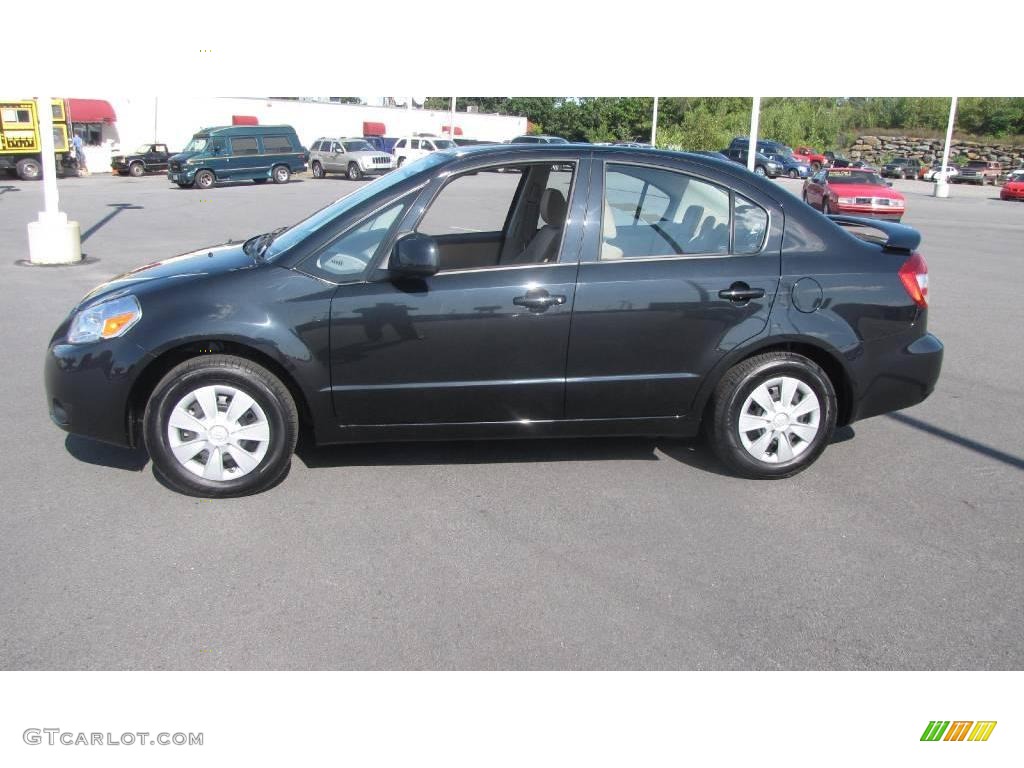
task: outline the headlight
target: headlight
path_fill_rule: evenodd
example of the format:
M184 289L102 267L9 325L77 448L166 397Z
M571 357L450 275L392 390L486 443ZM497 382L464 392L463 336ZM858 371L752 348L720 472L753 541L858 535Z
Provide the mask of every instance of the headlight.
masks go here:
M852 205L856 204L856 198L852 197L839 197L838 200L839 204Z
M76 313L71 323L68 334L68 341L73 344L85 343L118 337L127 332L143 315L137 299L131 294L119 298L104 302Z
M903 208L905 204L904 201L892 199L889 204L890 207L899 208Z

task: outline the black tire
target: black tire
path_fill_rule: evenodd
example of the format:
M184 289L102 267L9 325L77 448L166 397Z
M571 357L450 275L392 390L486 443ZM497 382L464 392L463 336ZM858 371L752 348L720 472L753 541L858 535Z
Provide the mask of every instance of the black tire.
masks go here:
M129 167L129 175L133 177L141 177L145 172L145 168L143 163L139 162L132 162Z
M811 163L811 169L812 173L817 173L821 168L821 163L816 161Z
M398 158L396 167L401 167L405 161L405 157L403 156Z
M311 166L311 170L313 178L317 179L321 179L325 177L323 166L318 162L314 162Z
M213 172L209 170L204 169L196 172L194 179L194 187L201 189L209 189L213 187L215 183L215 176Z
M16 163L15 169L19 179L29 181L41 179L42 171L41 163L33 158L23 158Z
M741 476L760 479L773 479L789 477L798 473L814 462L833 438L836 422L837 404L834 386L825 371L812 361L798 354L783 352L773 352L755 356L739 363L728 371L716 387L706 418L711 420L705 426L705 431L715 453L728 468ZM789 461L773 463L758 460L747 451L741 440L739 428L740 413L747 398L756 388L778 376L795 378L807 386L816 396L819 404L819 419L817 432L802 451Z
M210 498L221 498L249 495L266 489L278 481L288 470L298 435L298 416L294 401L287 387L267 369L247 359L226 355L208 355L187 360L169 371L157 385L150 397L145 409L143 424L146 447L154 464L154 469L168 486L181 493ZM270 437L266 453L255 468L238 478L218 481L208 480L191 472L175 458L168 443L167 432L172 411L182 398L200 387L219 384L231 386L252 397L266 415Z
M352 181L357 181L361 179L363 175L357 163L351 161L347 168L347 178Z
M755 175L761 176L765 176L767 175L765 167L760 165L756 165L754 171Z
M831 211L829 203L827 198L823 197L822 202L822 206L821 210L824 215L830 215Z
M192 183L182 182L177 182L177 184L180 188L185 189L192 188L193 184Z
M788 177L792 179L797 179L799 176L799 172L795 169L791 169L788 173Z
M282 184L286 183L290 180L291 174L290 168L285 165L278 165L273 167L272 172L272 178L275 184Z

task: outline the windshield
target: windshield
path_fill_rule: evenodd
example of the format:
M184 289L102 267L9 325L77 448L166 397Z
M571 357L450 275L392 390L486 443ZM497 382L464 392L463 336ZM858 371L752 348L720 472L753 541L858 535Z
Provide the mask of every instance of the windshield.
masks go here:
M366 141L359 140L355 141L347 141L343 142L344 147L346 152L374 151L374 148Z
M833 170L828 173L828 181L834 184L858 184L882 186L887 186L887 183L876 173L868 171L846 170Z
M437 149L448 149L453 148L457 146L453 141L445 139L432 139L433 142Z
M987 168L987 162L983 161L970 161L967 165L968 168L976 169L983 168Z
M183 152L198 152L203 151L206 147L209 137L204 135L195 135L184 149Z
M151 145L147 144L145 145L141 145L134 150L134 154L141 154L150 152L151 148Z
M565 144L570 143L566 139L558 137L552 137L548 139L548 143L555 144Z
M270 260L297 244L351 208L417 174L448 161L451 156L443 153L439 154L434 153L403 165L397 169L361 187L356 191L321 209L306 219L294 225L275 238L266 249L265 257Z

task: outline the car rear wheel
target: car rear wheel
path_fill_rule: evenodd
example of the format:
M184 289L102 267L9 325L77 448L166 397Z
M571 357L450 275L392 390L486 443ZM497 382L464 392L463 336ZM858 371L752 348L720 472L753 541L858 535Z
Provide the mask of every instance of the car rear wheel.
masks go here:
M324 178L324 170L322 165L318 162L314 162L311 167L313 178L320 179Z
M766 176L766 171L763 166L755 166L754 173L759 176Z
M226 497L246 495L264 490L278 481L288 469L297 438L298 418L294 402L286 386L264 367L245 359L226 355L210 355L187 360L169 371L156 387L146 406L143 423L146 446L159 476L171 488L182 493L207 497Z
M347 177L349 180L356 181L362 178L362 173L357 163L353 162L348 164L347 171Z
M206 189L213 187L215 180L213 172L208 170L201 170L194 176L194 183L197 188Z
M40 178L42 174L41 164L36 160L32 158L23 158L16 163L15 170L20 180L36 180Z
M272 174L273 181L278 184L286 183L290 180L291 172L287 166L283 165L273 167Z
M129 167L129 174L133 177L139 177L143 175L145 170L144 165L140 162L133 162Z
M729 468L742 476L765 479L789 477L803 470L817 459L831 440L835 429L837 406L834 388L826 373L814 362L800 355L786 352L774 352L755 356L738 364L728 371L715 389L708 416L711 421L705 426L714 452Z
M812 162L811 165L811 169L813 173L817 173L819 171L821 167L821 163L819 162Z

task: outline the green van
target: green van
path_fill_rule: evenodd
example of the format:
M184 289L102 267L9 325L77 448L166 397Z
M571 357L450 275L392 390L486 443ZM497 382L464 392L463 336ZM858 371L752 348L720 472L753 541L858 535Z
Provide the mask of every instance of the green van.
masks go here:
M288 125L266 126L236 125L206 128L196 133L182 152L171 157L168 166L168 179L183 188L192 187L209 190L217 181L251 180L260 184L271 178L275 183L287 183L292 174L306 170L309 152L300 144L295 129Z

